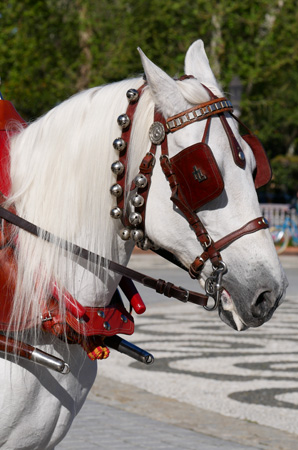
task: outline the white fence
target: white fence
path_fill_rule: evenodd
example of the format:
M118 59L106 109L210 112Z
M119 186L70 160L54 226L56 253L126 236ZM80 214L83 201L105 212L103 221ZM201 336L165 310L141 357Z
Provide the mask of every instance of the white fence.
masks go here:
M295 209L289 209L290 204L260 204L263 216L269 221L269 225L272 226L281 225L284 221L286 212L290 214L292 220L298 225L297 216Z

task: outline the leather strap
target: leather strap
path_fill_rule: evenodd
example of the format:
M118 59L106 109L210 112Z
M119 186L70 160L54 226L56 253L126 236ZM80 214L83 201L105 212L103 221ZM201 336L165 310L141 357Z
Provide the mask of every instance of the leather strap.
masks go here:
M213 243L213 248L216 252L220 252L228 246L233 242L245 235L249 234L265 229L269 227L268 221L263 217L259 217L252 220L240 228L228 234L228 235ZM190 267L190 276L193 278L198 278L205 263L210 257L210 251L208 252L204 252L198 257L195 260Z
M224 111L218 111L218 115L220 119L224 129L227 135L232 153L235 164L244 169L245 167L245 160L241 147L238 142L227 121L225 116L223 112L227 111L232 114L233 110L232 104L231 103L231 108ZM211 98L214 101L219 100L210 89L203 84L202 85L209 94Z
M215 242L214 247L219 251L223 250L225 248L233 242L243 236L247 234L250 234L263 229L267 229L269 226L268 221L263 217L259 217L257 218L252 220L245 225L239 229L231 233L219 240L219 241Z
M244 155L242 149L237 140L227 121L226 117L220 113L219 117L228 138L233 157L235 164L239 166L240 168L244 169L246 164Z

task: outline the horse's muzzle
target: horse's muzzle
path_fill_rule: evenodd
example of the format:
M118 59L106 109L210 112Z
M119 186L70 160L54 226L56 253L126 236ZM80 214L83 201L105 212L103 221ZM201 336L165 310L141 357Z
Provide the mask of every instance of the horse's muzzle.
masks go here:
M247 308L239 307L239 311L232 299L227 292L225 292L219 304L219 315L222 321L237 331L243 331L251 327L258 327L270 320L274 312L284 299L284 289L278 296L273 292L265 290L256 294L249 306L246 302Z

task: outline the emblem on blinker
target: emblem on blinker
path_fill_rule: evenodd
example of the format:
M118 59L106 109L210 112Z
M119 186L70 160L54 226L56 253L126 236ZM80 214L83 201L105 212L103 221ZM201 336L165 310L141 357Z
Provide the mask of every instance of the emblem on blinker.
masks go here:
M207 176L202 173L201 169L196 167L195 165L193 168L194 169L192 173L194 177L194 179L200 182L201 182L207 179Z

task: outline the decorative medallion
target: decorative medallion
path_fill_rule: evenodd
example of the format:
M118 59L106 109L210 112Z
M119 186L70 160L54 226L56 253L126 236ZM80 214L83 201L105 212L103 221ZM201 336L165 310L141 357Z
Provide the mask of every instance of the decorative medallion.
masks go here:
M163 124L159 122L154 122L151 126L149 130L149 137L152 143L156 145L160 145L163 141L165 138L165 130Z

